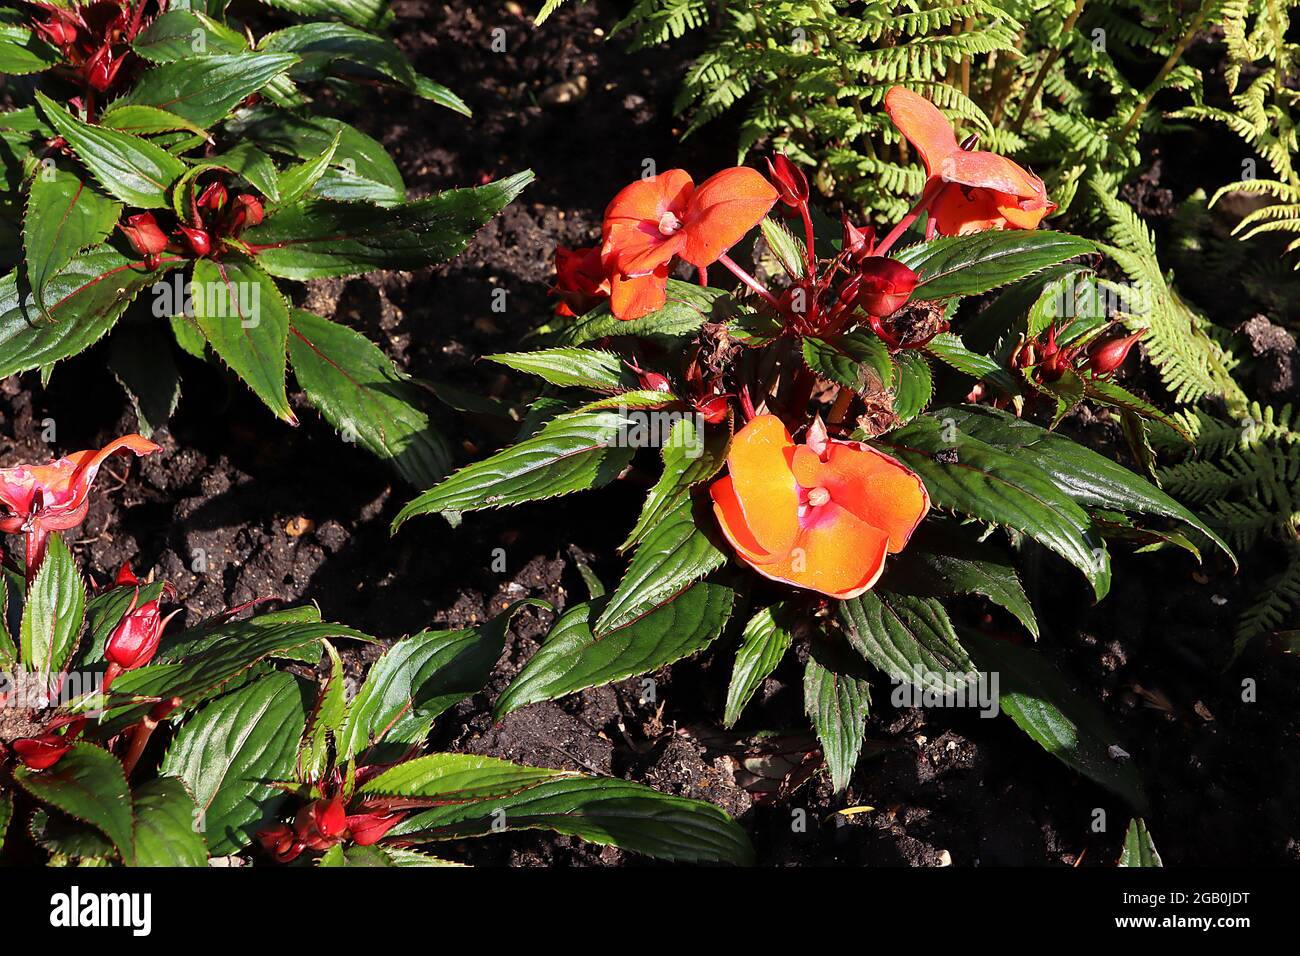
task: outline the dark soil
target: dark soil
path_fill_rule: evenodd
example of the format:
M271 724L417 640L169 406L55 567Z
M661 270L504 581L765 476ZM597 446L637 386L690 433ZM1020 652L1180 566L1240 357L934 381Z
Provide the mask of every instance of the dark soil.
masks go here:
M519 597L542 597L560 609L586 596L575 555L611 585L623 570L614 550L637 511L641 491L624 484L562 501L469 515L457 531L435 518L416 519L391 540L387 528L398 508L415 494L364 452L341 442L301 399L296 430L278 423L239 385L191 361L178 414L156 437L165 451L138 464L110 461L75 546L104 579L122 562L174 582L191 621L255 598L317 602L325 616L391 640L427 627L458 627L485 620ZM1131 811L1030 742L1006 717L987 721L969 712L893 708L883 681L875 689L867 752L847 793L835 798L820 770L782 802L761 798L763 768L807 767L813 748L802 711L801 664L791 656L765 684L732 736L718 731L736 637L730 633L703 654L658 673L523 709L494 725L489 705L539 646L552 617L531 609L517 617L490 686L439 720L434 745L548 766L610 773L720 805L739 818L766 864L1112 865ZM453 263L438 269L313 284L301 292L304 305L361 330L413 374L523 403L529 384L475 358L511 348L548 313L553 247L593 242L605 202L650 159L704 175L731 162L734 131L722 125L682 146L669 109L688 51L629 53L597 32L615 19L603 4L569 4L538 32L524 15L462 3L397 2L396 36L423 71L455 88L476 111L472 121L401 94L379 95L364 109L337 103L338 112L387 144L416 196L533 167L538 180ZM1052 558L1026 557L1025 578L1044 620L1042 645L1113 718L1151 793L1148 823L1166 864L1281 863L1299 860L1300 753L1297 662L1254 648L1227 674L1218 668L1248 587L1216 559L1201 571L1188 557L1118 556L1113 594L1093 608L1076 574ZM46 389L30 374L0 382L0 462L10 464L97 445L136 426L128 404L104 367L102 347L60 366ZM539 833L518 833L452 846L443 855L477 864L614 865L642 861L618 851ZM487 419L447 414L443 425L469 458L503 444L510 435ZM1112 425L1074 423L1101 444L1113 441ZM350 651L352 677L380 651ZM494 27L506 29L507 52L489 49ZM493 289L507 289L507 311L491 311ZM763 729L788 733L759 747L752 736ZM1255 681L1258 703L1241 700L1245 678ZM507 572L492 570L495 548L505 549Z

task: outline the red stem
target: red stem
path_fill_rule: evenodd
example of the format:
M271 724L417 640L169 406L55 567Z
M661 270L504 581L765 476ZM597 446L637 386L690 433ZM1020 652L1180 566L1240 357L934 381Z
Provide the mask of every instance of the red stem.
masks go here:
M779 311L783 310L779 302L767 288L746 271L724 254L719 257L717 261L730 271L746 285Z
M806 201L800 205L800 212L803 220L805 232L806 253L808 272L809 277L816 275L816 258L814 249L815 235L808 204Z
M940 178L936 177L928 180L922 195L917 203L898 223L873 251L873 255L884 256L893 245L919 216L923 212L932 204L939 194L948 184Z

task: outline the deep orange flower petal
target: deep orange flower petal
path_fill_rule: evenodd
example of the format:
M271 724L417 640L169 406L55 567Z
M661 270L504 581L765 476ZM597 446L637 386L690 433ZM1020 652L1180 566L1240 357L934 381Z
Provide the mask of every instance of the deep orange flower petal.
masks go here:
M893 458L865 444L832 442L828 450L828 458L819 477L819 483L829 491L831 501L851 512L869 526L879 529L888 536L888 551L900 552L930 508L928 493L920 477Z
M750 530L742 507L736 495L733 480L729 475L718 479L710 485L709 491L714 504L714 511L724 535L744 560L752 565L765 564L778 560L783 555L774 555L763 548Z
M883 571L889 541L886 533L861 520L850 511L832 502L816 509L817 519L801 531L791 551L781 561L754 565L755 570L767 577L842 599L856 597L874 585Z
M666 300L666 285L668 266L664 265L646 276L627 277L616 274L611 278L611 311L618 319L628 321L640 318L663 307Z
M684 223L691 199L695 191L692 179L684 170L674 169L652 177L634 182L619 192L606 208L602 232L602 258L607 262L612 258L619 272L631 276L648 274L661 265L666 265L679 251L686 241L681 231L666 235L660 230L661 223L668 214L677 221Z
M798 514L799 495L790 464L796 446L779 418L770 414L754 417L734 438L727 459L730 476L748 528L759 549L770 554L783 554L791 548L799 530Z
M928 100L911 90L896 86L887 91L884 102L886 111L895 125L920 153L928 176L940 176L943 163L954 153L960 151L953 127L941 111Z
M953 186L943 189L931 206L928 213L934 218L938 233L945 236L965 235L1004 227L1006 221L1000 210L994 193L988 190Z
M714 263L761 221L779 198L777 189L758 172L746 167L735 167L715 174L699 186L690 202L684 227L685 242L679 253L688 263L701 267Z
M1045 195L1042 181L1008 158L986 151L970 151L958 150L946 159L940 172L949 181L975 187L981 187L1023 198L1028 198Z

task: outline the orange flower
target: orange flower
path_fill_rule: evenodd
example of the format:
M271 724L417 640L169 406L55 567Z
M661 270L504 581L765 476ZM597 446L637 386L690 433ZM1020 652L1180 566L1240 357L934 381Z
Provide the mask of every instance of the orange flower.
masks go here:
M555 309L556 316L571 317L583 315L610 296L609 283L601 262L600 249L596 247L572 249L557 245L555 253L556 284L552 291L560 300Z
M940 191L929 208L939 233L946 236L967 234L992 229L1033 229L1058 206L1047 198L1043 181L1011 160L987 151L965 150L958 143L952 126L936 107L920 95L901 87L892 87L885 96L885 108L893 122L920 154L931 182L937 180L954 185Z
M605 211L602 252L607 265L626 277L649 275L678 256L696 267L705 267L717 261L765 216L778 199L778 192L758 171L737 166L714 175L696 188L689 174L678 168L631 184L617 194Z
M99 450L84 450L43 465L20 465L0 470L0 532L25 534L26 540L27 576L32 579L44 555L49 532L66 530L79 525L85 518L88 510L90 488L103 462L114 453L129 451L141 456L160 450L159 446L136 433L118 438Z
M872 587L882 573L886 554L900 552L929 509L929 496L920 478L897 461L867 445L828 439L820 421L814 422L803 445L796 445L781 420L769 414L753 418L733 439L727 462L729 474L711 484L710 492L721 528L740 558L764 576L840 599L855 597Z

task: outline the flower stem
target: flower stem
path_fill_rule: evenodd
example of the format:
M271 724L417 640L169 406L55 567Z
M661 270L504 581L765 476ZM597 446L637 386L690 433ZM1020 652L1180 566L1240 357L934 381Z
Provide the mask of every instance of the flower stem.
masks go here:
M809 277L816 276L816 257L814 248L815 240L815 235L808 204L805 202L800 205L800 211L804 226L805 234L807 269Z
M920 215L930 206L940 193L948 184L939 177L932 177L927 183L921 197L916 204L896 225L877 246L873 251L874 256L884 256L894 244Z
M748 287L775 308L781 310L780 302L773 296L771 292L756 279L724 254L719 257L717 261L730 271Z

